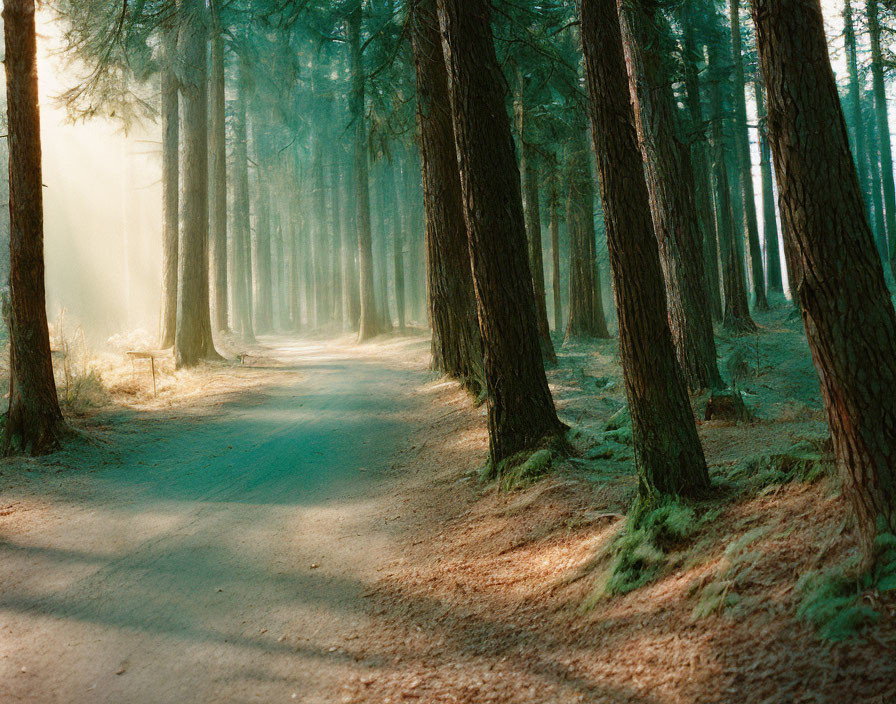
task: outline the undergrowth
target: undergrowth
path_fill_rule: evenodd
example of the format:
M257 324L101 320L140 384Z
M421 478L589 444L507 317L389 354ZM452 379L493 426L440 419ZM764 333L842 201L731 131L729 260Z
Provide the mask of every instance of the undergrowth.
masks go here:
M755 492L797 481L811 483L834 473L834 466L827 440L807 440L794 445L784 452L776 453L765 453L749 457L736 465L723 476L726 480L736 483L742 491Z
M657 578L668 561L671 554L682 547L701 527L718 516L719 511L710 511L699 514L695 507L674 499L666 499L660 503L635 509L627 518L625 524L606 550L612 561L600 583L585 607L593 606L601 596L622 595L645 586Z
M801 578L798 584L802 597L797 613L798 617L814 625L823 639L834 641L848 640L857 636L865 626L875 623L880 617L879 611L873 607L873 597L884 593L896 591L896 535L881 532L875 542L877 559L871 571L860 571L857 557L842 566L808 573Z

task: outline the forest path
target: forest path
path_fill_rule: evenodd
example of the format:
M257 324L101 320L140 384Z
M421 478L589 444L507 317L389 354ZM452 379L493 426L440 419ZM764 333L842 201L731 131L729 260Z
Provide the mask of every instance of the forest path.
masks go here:
M236 394L213 412L159 420L149 413L118 446L103 466L85 466L79 480L43 486L38 480L0 496L0 702L329 702L340 701L341 686L361 669L351 646L371 624L364 597L397 549L390 522L396 499L387 497L387 469L408 443L422 401L413 392L427 379L423 366L366 349L278 340L269 343L282 368L271 371L274 381L260 392ZM404 343L421 360L421 339Z

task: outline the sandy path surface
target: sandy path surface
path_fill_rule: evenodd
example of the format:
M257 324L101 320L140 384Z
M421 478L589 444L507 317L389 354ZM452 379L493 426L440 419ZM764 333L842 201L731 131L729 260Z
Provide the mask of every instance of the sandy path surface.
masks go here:
M361 663L353 644L371 626L364 597L397 550L383 488L390 483L385 472L408 442L421 399L412 392L427 377L421 368L349 349L280 342L272 352L281 363L282 379L257 392L236 394L214 410L160 420L151 414L126 419L128 438L113 435L112 448L94 451L98 466L84 467L78 481L34 482L5 488L0 500L0 702L339 702L343 685L376 662Z

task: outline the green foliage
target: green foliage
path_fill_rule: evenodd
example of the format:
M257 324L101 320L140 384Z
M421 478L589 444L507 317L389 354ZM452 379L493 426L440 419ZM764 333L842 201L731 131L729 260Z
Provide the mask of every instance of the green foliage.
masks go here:
M556 460L569 454L570 446L564 434L550 438L546 438L541 447L519 452L504 460L496 466L490 462L480 471L480 480L484 482L500 479L500 485L503 490L509 490L526 487L548 474L553 467Z
M865 602L864 595L875 591L881 593L896 591L896 536L882 532L875 541L876 562L870 571L860 571L856 560L828 570L811 572L803 576L797 585L803 596L797 612L800 618L813 624L823 639L834 641L850 640L858 636L865 627L879 621L880 615L870 604Z
M611 595L625 594L648 584L658 575L665 564L669 552L691 536L700 524L694 508L674 500L666 500L654 507L636 509L610 548L612 561L604 588L605 593Z
M612 441L631 446L633 442L632 420L628 406L624 406L611 417L606 424L604 438Z
M834 465L829 451L824 441L816 440L797 443L782 453L765 453L749 457L737 465L728 473L727 478L733 481L746 482L749 488L756 490L797 481L812 483L825 476L833 474Z

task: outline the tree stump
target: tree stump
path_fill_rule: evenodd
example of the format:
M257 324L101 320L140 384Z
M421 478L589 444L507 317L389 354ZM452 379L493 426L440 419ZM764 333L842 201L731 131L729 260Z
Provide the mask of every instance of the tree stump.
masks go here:
M713 393L706 405L705 420L720 420L738 422L753 420L753 416L746 406L739 392L735 390L726 390Z

